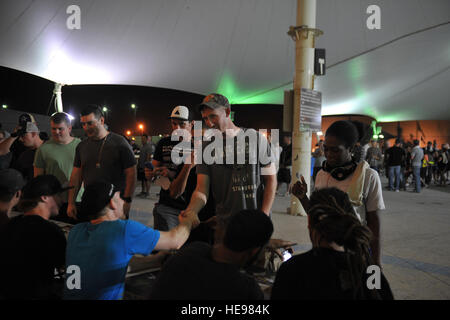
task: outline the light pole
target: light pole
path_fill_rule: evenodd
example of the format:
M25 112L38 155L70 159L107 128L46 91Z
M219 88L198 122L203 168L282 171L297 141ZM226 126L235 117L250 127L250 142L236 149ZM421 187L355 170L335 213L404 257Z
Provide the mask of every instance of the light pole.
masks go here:
M134 103L132 104L131 105L131 109L133 110L134 116L134 121L136 125L137 123L136 117L137 111L137 107Z

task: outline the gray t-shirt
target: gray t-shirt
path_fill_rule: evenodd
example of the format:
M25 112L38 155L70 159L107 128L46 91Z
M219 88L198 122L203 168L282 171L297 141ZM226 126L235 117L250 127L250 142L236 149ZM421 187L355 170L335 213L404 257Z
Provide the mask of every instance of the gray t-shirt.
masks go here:
M412 149L411 153L412 161L412 166L415 167L421 167L422 165L422 161L424 157L424 153L420 146L416 146Z
M114 133L109 133L104 139L96 140L88 138L79 143L76 149L74 163L74 167L82 168L82 177L85 187L94 182L101 181L111 183L122 190L124 190L126 183L124 170L131 167L136 164L134 154L130 145L123 137Z
M216 214L219 216L227 216L245 209L261 209L264 189L261 173L261 169L270 165L271 162L275 162L275 157L270 152L270 146L266 144L261 145L265 151L267 156L265 160L259 156L259 147L252 150L248 143L245 144L245 148L238 145L237 140L245 133L257 134L259 141L268 141L261 135L253 129L244 130L240 130L234 138L223 138L223 148L217 157L222 159L223 164L216 163L210 164L205 164L205 158L202 164L197 165L197 174L204 174L209 176L212 193L216 206ZM234 152L234 164L227 164L226 155L230 156L231 152ZM212 145L212 141L204 142L203 157L207 147ZM244 164L239 164L238 159L244 152L245 160Z

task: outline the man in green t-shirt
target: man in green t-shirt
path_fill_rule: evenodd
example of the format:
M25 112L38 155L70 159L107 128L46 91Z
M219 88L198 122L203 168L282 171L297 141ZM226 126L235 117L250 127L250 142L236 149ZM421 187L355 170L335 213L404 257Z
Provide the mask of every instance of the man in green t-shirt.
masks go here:
M34 176L49 174L54 175L62 185L68 184L72 171L76 147L82 140L71 136L72 125L69 115L63 112L57 112L52 115L50 119L51 131L52 138L48 141L40 146L36 152L34 162ZM60 214L57 219L69 222L76 222L67 217L67 208L68 196L66 191L62 196L64 205L61 206ZM81 201L82 191L78 195L77 202Z

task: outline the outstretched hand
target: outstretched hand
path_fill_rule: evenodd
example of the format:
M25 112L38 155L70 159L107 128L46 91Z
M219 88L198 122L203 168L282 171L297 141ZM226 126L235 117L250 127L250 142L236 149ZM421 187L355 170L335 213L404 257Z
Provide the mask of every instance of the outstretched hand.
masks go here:
M292 194L298 198L300 200L304 199L306 197L308 190L307 184L305 181L303 176L300 176L300 181L297 181L292 187L292 191L291 189Z
M193 212L185 210L183 210L179 215L179 222L182 223L190 223L192 229L197 227L200 223L200 221L198 217L198 215Z

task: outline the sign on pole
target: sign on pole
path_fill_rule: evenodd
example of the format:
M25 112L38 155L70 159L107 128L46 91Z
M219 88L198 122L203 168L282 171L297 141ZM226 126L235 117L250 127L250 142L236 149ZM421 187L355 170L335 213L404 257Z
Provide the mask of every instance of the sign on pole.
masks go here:
M300 107L300 131L309 131L316 132L321 131L321 109L322 103L321 96L321 92L309 89L301 88Z

